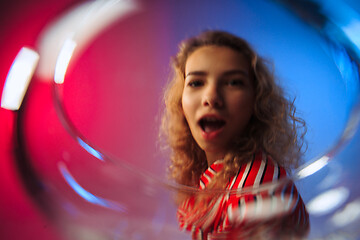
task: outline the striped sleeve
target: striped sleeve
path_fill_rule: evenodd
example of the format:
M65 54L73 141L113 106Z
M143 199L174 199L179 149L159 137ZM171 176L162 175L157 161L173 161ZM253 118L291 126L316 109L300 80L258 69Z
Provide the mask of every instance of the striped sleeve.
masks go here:
M256 154L254 161L241 168L231 189L240 191L230 195L225 207L225 211L223 223L218 227L218 231L229 231L236 228L244 228L255 227L261 222L267 221L275 218L279 219L279 217L288 219L286 225L291 225L291 228L300 229L304 231L308 228L308 214L304 204L298 192L294 183L289 180L281 184L276 184L275 185L260 191L255 188L262 184L271 183L286 177L286 170L277 164L268 156L261 152ZM245 187L255 187L251 192L240 192Z
M220 195L214 198L210 197L205 197L202 195L203 199L199 202L196 202L196 195L194 195L185 200L178 208L177 215L178 220L179 224L181 230L186 230L191 232L194 239L203 239L203 237L207 235L207 233L213 230L214 224L220 221L226 199L225 195ZM213 164L204 172L200 178L200 189L204 190L211 181L214 176L222 169L223 165L222 161L218 161Z
M193 239L207 239L208 235L219 236L224 233L235 234L242 236L256 232L259 227L282 232L286 228L296 232L303 233L307 232L309 228L309 217L304 204L293 182L289 180L285 180L287 175L285 169L277 164L271 157L260 151L254 154L253 160L245 164L241 165L236 175L230 179L227 190L231 190L228 194L224 194L213 198L208 198L205 205L195 204L195 196L191 197L185 201L179 206L177 214L179 222L180 228L191 232ZM208 168L200 178L200 189L205 189L217 172L221 171L222 163L217 163ZM258 188L265 184L270 184L265 188ZM284 181L277 181L284 178Z

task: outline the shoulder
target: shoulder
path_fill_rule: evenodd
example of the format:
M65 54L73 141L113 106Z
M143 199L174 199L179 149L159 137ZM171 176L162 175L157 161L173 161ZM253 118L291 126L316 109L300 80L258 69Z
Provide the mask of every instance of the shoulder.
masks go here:
M262 151L258 150L254 155L252 161L241 165L238 172L229 184L229 188L232 189L248 187L256 187L261 184L276 181L282 178L287 176L285 169L274 161L271 156Z

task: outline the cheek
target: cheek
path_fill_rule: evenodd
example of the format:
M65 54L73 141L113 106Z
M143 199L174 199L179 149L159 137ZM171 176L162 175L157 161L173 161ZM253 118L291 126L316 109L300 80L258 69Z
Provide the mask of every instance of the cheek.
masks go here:
M182 94L181 103L181 108L183 113L186 119L186 112L187 106L186 102L184 98L184 94Z
M233 109L236 114L240 118L244 120L242 121L248 121L246 120L250 119L253 114L254 110L254 102L252 97L245 97L243 98L237 99L235 100L234 98L233 104L232 104L234 108Z
M192 101L186 93L183 93L182 98L182 110L184 115L187 120L188 120L188 118L191 114L193 106L192 105Z
M183 115L188 125L189 125L189 112L190 112L188 104L185 98L185 101L183 97L181 102L182 106L182 109L181 107Z

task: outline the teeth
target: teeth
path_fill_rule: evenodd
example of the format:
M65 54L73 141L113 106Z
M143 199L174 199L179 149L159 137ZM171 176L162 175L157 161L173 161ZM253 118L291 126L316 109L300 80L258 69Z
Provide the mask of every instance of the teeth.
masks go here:
M214 131L215 131L222 127L225 123L223 120L217 118L211 117L207 117L200 120L200 125L203 130L208 133Z

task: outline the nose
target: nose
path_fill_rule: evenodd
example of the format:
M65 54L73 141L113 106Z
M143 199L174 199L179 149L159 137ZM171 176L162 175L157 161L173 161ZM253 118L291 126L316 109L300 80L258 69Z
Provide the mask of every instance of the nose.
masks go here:
M204 106L208 106L214 108L219 108L223 107L224 104L222 95L220 90L218 87L218 86L211 84L212 85L208 85L204 92L203 97L203 104Z

